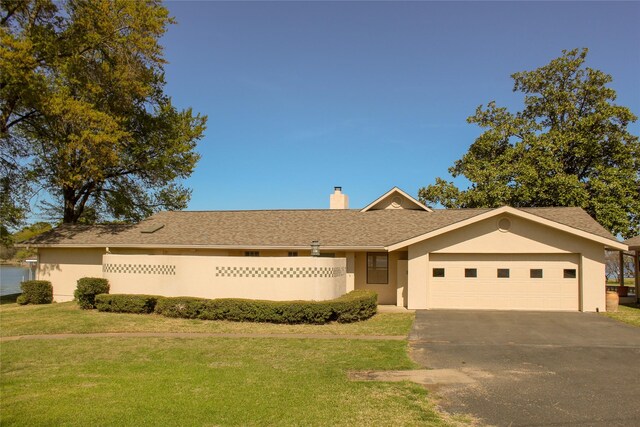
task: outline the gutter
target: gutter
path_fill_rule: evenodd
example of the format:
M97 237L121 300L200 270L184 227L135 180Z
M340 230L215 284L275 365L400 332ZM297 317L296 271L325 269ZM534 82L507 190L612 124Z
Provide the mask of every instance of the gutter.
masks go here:
M168 245L164 244L160 245L146 244L115 244L103 243L101 244L48 244L22 245L18 247L35 248L49 248L54 249L59 248L74 249L107 248L150 249L208 249L231 250L310 250L310 245L300 246L277 246L255 245ZM320 245L321 250L340 251L378 251L387 252L386 246L328 246Z

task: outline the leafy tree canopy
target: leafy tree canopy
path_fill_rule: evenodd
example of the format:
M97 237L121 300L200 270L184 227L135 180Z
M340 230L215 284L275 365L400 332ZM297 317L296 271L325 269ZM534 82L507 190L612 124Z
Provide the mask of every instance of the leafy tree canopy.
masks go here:
M36 253L34 249L29 249L25 248L19 249L14 246L15 243L20 243L52 229L52 225L46 222L36 222L34 224L22 227L21 229L12 234L0 224L0 259L6 260L11 259L16 259L21 261Z
M52 229L53 228L51 224L46 222L37 222L27 226L25 226L20 230L14 233L12 237L15 243L20 243L27 240L39 235Z
M640 233L640 144L637 137L628 131L627 126L638 118L627 108L615 104L616 92L606 85L612 81L612 76L584 65L588 49L564 50L562 56L535 70L515 73L513 90L524 93L524 109L513 113L491 101L485 108L481 105L467 121L476 124L485 130L470 147L469 151L448 170L453 177L464 176L472 183L468 189L459 189L451 182L436 177L436 183L420 189L419 197L422 202L433 205L438 203L447 208L512 206L516 207L575 206L581 207L611 232L628 238Z
M49 211L66 223L107 219L124 220L139 220L160 209L185 209L191 191L178 182L191 175L199 157L194 148L205 130L206 118L188 110L178 111L164 91L163 50L158 41L173 20L159 1L101 0L0 0L0 173L2 223L16 226L28 204L28 198L33 190L46 190Z

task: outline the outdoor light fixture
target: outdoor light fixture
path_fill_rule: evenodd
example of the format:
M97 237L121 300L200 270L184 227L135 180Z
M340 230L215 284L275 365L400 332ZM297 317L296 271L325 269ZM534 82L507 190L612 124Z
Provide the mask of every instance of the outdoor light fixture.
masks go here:
M315 240L311 242L311 256L315 257L319 257L320 255L320 246L319 241Z

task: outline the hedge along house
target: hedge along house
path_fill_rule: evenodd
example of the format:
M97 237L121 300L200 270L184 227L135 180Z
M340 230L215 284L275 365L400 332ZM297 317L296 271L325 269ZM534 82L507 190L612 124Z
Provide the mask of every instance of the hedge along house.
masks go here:
M330 198L330 210L198 211L161 212L136 225L61 226L32 240L30 245L38 248L38 278L52 280L56 301L71 300L77 279L84 276L109 278L113 293L142 293L171 296L234 297L278 300L297 299L329 300L353 289L371 289L379 293L379 304L390 304L415 309L480 309L593 311L605 309L605 249L627 250L627 246L619 241L580 208L536 208L456 209L431 210L398 188L392 189L362 209L348 209L348 199L338 186Z

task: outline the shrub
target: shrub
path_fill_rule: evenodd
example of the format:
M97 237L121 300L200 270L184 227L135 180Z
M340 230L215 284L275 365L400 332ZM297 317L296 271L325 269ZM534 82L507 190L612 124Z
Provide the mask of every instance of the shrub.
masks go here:
M128 294L98 294L95 298L95 305L98 311L105 312L125 313L144 314L153 313L158 300L162 298L162 297L150 295Z
M207 301L215 301L193 297L167 297L158 301L155 308L155 312L163 315L167 317L182 318L194 319L200 317L200 313L202 312Z
M296 301L272 301L237 299L218 299L205 301L198 317L207 320L222 320L279 323L300 323L321 324L334 320L333 312L330 302Z
M333 309L337 316L335 320L341 323L348 323L367 319L376 314L377 308L377 295L375 292L366 290L355 290L333 301Z
M74 297L77 299L79 306L83 309L91 309L95 308L95 296L99 294L105 294L109 292L109 285L107 279L101 278L84 277L77 281L77 288L74 293Z
M333 321L344 323L364 320L374 315L377 308L377 295L374 291L362 290L357 290L333 300L323 301L273 301L238 299L208 299L189 297L179 297L163 298L156 303L155 312L164 316L194 319L263 322L297 324L301 323L314 324L321 324Z
M50 304L53 300L53 288L51 282L42 280L31 280L20 283L22 294L16 301L17 303L22 305L29 304Z

